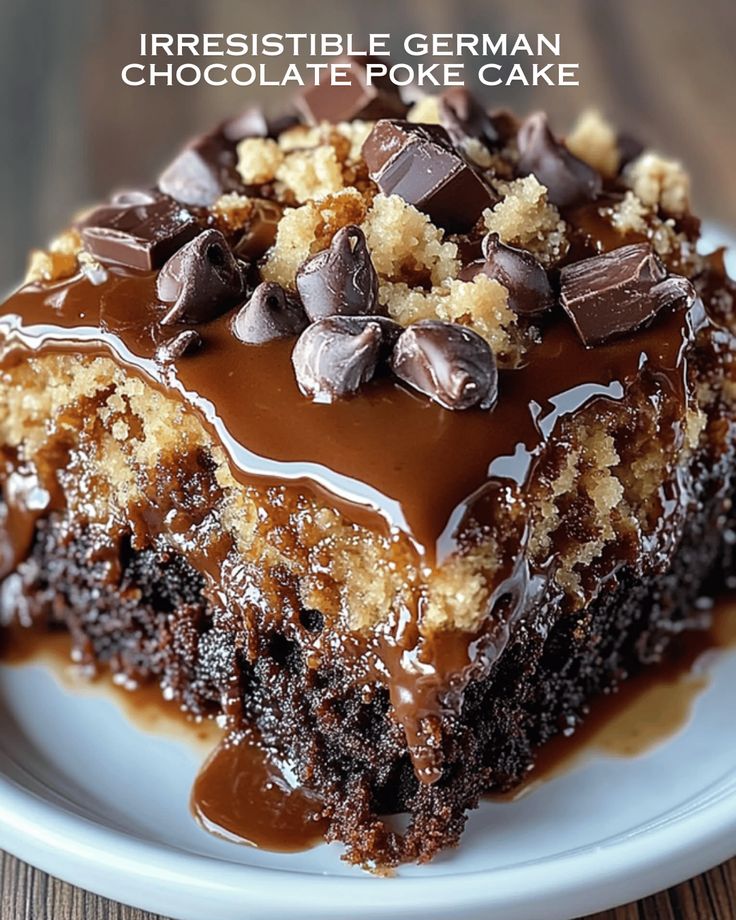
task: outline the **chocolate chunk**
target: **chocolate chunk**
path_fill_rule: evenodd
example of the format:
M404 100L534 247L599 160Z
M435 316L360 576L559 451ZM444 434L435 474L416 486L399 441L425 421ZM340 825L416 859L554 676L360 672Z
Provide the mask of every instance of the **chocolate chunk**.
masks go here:
M627 246L563 267L560 274L561 304L573 323L584 344L589 347L632 332L651 322L662 309L681 303L691 302L695 296L694 288L688 279L680 276L667 276L666 269L647 242Z
M463 87L453 87L443 92L439 99L440 121L455 145L460 146L469 138L476 139L489 149L495 149L500 145L501 139L492 119L468 90Z
M292 360L299 389L316 403L330 403L336 399L354 394L360 387L374 376L377 366L398 334L397 325L384 317L346 316L327 316L312 324L301 334L292 354Z
M329 248L315 255L302 264L296 275L296 284L307 314L312 321L333 315L365 315L377 312L378 278L368 251L364 234L358 226L350 225L340 229L335 235Z
M193 353L201 347L202 341L201 337L197 331L189 329L190 330L183 330L170 339L164 342L156 348L155 357L160 364L171 364L178 358L185 355Z
M461 271L459 276L462 281L470 281L481 272L502 284L508 291L508 307L520 315L535 315L545 311L554 305L555 299L546 271L530 252L501 243L496 233L486 235L483 241L483 249L484 259L472 263Z
M249 198L251 211L238 239L233 245L233 250L236 255L250 262L255 262L260 259L275 242L279 222L283 214L283 207L276 202L267 199Z
M471 229L485 208L496 204L496 197L490 188L455 149L445 129L436 125L422 125L399 121L379 120L364 144L362 152L371 177L385 194L395 194L429 215L433 222L448 230L461 232Z
M617 145L620 158L619 167L619 171L623 170L627 165L636 159L644 152L645 148L644 144L637 138L627 133L620 133L617 138Z
M306 328L309 322L302 305L297 297L285 291L278 283L263 282L256 287L247 303L241 308L233 319L232 328L235 337L246 344L262 344L269 341L298 335Z
M542 113L534 113L521 124L517 137L520 157L517 169L518 174L522 176L533 174L547 187L550 201L558 207L567 208L595 198L602 189L601 176L591 167L568 151L566 147L555 138L549 128L546 116Z
M124 207L149 204L153 203L160 195L156 190L123 189L114 193L111 198L111 205L119 207Z
M401 118L406 114L407 108L394 84L389 79L380 79L368 82L365 58L343 57L334 62L336 66L347 67L346 85L331 85L328 71L317 85L306 87L297 99L296 104L305 119L313 125L323 121L335 123L357 119L374 120L380 118Z
M300 123L296 113L285 113L269 119L259 106L251 106L238 115L223 122L220 126L219 130L223 137L233 145L248 137L277 137L284 131Z
M407 327L397 341L391 360L392 369L398 378L447 409L461 410L476 406L485 409L492 408L497 399L498 377L495 358L487 342L475 332L461 325L433 320L422 320Z
M87 250L100 261L118 263L134 268L149 270L159 266L182 246L200 232L200 226L192 214L169 197L158 195L150 200L103 206L84 218L80 226L82 238Z
M220 135L203 135L194 141L181 151L159 177L158 184L161 191L183 204L199 207L210 207L223 194L244 189L243 183L236 167L237 158L234 147L224 142Z
M231 307L241 299L246 291L243 265L237 261L220 231L211 229L203 232L177 252L162 268L157 279L157 294L162 302L173 305L161 320L162 324L207 322Z

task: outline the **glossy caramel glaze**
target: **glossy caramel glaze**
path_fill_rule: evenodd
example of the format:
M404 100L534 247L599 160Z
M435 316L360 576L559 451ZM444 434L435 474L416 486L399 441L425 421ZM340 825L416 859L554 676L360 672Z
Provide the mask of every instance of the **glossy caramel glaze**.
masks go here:
M597 401L623 401L631 384L644 375L656 378L682 404L688 347L706 320L701 301L662 316L645 331L594 349L585 349L566 320L556 316L543 332L542 343L532 346L525 367L501 372L499 404L492 410L448 411L386 378L372 381L358 397L325 405L313 405L297 388L290 361L292 339L256 346L242 345L230 331L232 312L205 325L205 347L166 366L156 362L156 347L181 327L157 325L163 308L156 302L154 274L111 268L107 282L97 288L81 277L51 288L28 287L14 295L5 303L0 323L4 367L30 353L69 352L107 355L192 407L228 453L235 476L247 485L285 484L314 493L342 511L349 520L395 529L409 537L419 554L431 567L454 551L471 521L483 523L488 498L501 485L522 486L559 420Z

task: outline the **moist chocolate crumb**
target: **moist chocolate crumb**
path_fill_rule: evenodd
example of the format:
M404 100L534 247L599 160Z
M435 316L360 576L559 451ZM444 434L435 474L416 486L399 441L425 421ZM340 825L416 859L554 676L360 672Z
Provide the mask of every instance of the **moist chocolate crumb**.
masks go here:
M163 267L157 279L157 294L161 301L172 306L161 320L162 324L207 322L233 306L245 295L244 265L236 260L222 232L212 229L203 232L177 252Z
M602 189L602 178L593 168L576 157L551 133L545 113L538 112L530 116L522 123L517 136L520 157L517 168L518 175L523 176L534 174L541 183L547 187L549 200L558 207L567 208L595 198Z
M335 235L328 249L318 253L303 263L296 275L296 286L307 314L312 321L331 315L367 315L377 313L378 277L369 254L364 233L358 226L350 225L339 230Z
M648 243L640 243L627 246L563 267L560 277L561 303L585 345L590 347L632 332L650 323L661 310L679 303L691 303L696 294L689 279L675 275L668 277L666 269Z
M398 378L426 395L447 409L460 410L476 406L485 409L492 408L497 398L497 371L495 359L488 343L480 336L471 330L458 324L431 320L423 320L409 326L400 336L393 351L391 367Z
M242 342L248 344L260 344L277 339L295 336L302 332L309 323L301 303L297 297L287 292L277 283L263 282L256 287L247 303L239 310L232 322L233 334Z

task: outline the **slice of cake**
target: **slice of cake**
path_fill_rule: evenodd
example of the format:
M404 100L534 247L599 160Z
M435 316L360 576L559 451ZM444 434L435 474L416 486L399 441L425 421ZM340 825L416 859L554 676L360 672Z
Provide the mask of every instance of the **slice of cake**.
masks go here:
M598 116L590 115L562 142L539 113L519 123L506 113L489 114L463 90L406 106L390 86L373 89L358 80L345 98L328 86L302 96L297 117L272 122L253 109L189 144L162 173L155 188L120 192L32 257L28 280L2 307L0 413L2 456L2 622L69 630L76 660L105 667L130 687L151 680L192 715L220 717L234 743L258 740L320 801L329 839L343 842L350 861L379 868L428 858L459 839L468 810L488 791L510 789L532 769L538 747L558 732L572 732L591 698L663 655L676 635L708 625L706 598L728 567L734 445L733 286L724 273L722 253L698 254L699 223L690 212L688 178L678 164L622 142ZM402 833L384 815L409 814Z

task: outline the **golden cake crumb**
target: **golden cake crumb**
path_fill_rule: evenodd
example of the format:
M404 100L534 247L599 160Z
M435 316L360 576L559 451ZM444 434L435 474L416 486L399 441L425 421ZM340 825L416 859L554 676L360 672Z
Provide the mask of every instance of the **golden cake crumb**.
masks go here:
M302 204L312 199L320 199L343 188L344 184L342 171L333 146L322 145L310 150L295 151L285 156L275 174L275 178L293 192L297 202Z
M450 280L445 286L426 291L420 288L411 289L405 283L385 282L380 285L379 298L387 307L391 317L404 326L422 319L436 319L461 323L468 326L488 341L500 364L505 367L511 367L518 363L521 352L516 316L507 304L508 291L498 282L480 273L471 281Z
M576 156L608 178L612 178L618 173L621 159L616 134L610 123L605 120L599 111L592 109L582 113L565 141L567 148Z
M639 198L631 191L627 191L623 199L610 209L610 217L612 226L621 234L636 233L645 234L647 230L647 219L651 214L651 210L645 206Z
M221 196L214 204L212 210L215 218L219 225L228 230L235 230L242 229L247 223L253 211L253 200L243 195L233 192Z
M682 164L675 160L665 158L653 152L645 152L624 169L624 177L633 191L645 205L660 207L669 214L676 217L681 216L689 210L690 192L690 179Z
M61 233L51 241L48 250L33 250L30 255L24 283L54 282L66 279L74 275L78 268L78 256L82 249L82 242L79 233L72 228Z
M498 233L502 242L529 250L548 268L566 254L568 247L566 225L555 206L548 201L547 190L533 175L507 183L503 182L498 183L499 190L504 196L494 207L483 212L483 222L488 231Z
M338 229L349 224L360 224L365 217L367 206L365 199L356 189L348 188L326 196L318 202L311 201L299 207L287 210L279 223L276 241L262 270L263 280L276 282L285 287L293 289L297 270L309 256L327 247Z
M238 162L237 168L245 184L259 184L268 182L273 180L284 158L284 154L276 141L269 138L246 138L239 143L237 147Z
M407 114L407 120L414 123L427 124L440 124L440 119L438 97L430 95L426 95L415 102L409 110Z
M445 240L443 231L435 226L426 215L398 196L378 194L375 198L372 206L366 217L363 227L374 265L380 277L386 280L406 283L410 286L428 283L438 285L457 276L460 266L457 256L457 245Z

